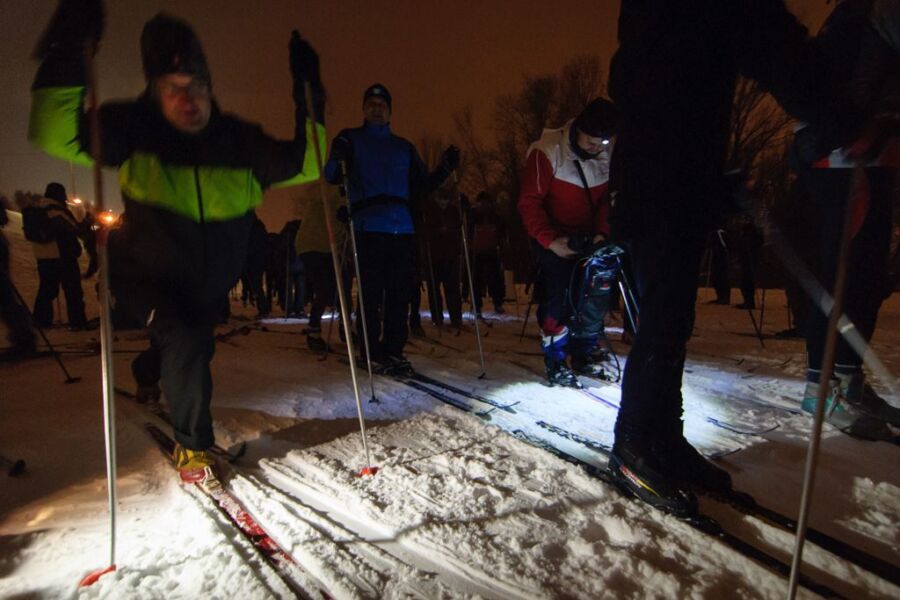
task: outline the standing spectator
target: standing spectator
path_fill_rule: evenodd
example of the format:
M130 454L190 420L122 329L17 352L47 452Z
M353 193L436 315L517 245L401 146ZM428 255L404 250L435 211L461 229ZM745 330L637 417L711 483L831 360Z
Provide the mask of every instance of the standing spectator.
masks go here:
M79 239L79 224L66 206L67 198L65 187L58 183L53 182L48 184L43 197L33 200L23 211L23 227L26 239L30 241L36 258L40 283L33 310L35 322L45 328L52 326L54 318L53 303L62 287L66 300L69 328L74 331L88 328L86 317L80 270L78 260L83 250Z
M444 306L446 302L451 327L458 331L462 328L462 314L460 268L460 261L462 249L460 208L454 194L441 187L425 205L423 211L423 237L427 261L430 257L430 271L427 282L430 289L429 298L431 305L432 322L439 327L444 326Z
M484 293L486 289L492 300L495 314L504 314L503 303L505 296L505 285L500 257L501 246L506 233L505 224L499 214L493 196L485 191L481 191L476 198L476 202L469 214L469 227L473 258L472 265L476 317L481 317Z
M356 234L360 267L359 280L363 290L364 305L372 361L381 363L385 369L405 370L410 367L403 354L408 335L408 317L412 283L415 279L415 249L413 213L422 197L436 189L459 164L459 150L452 146L447 149L435 171L429 173L414 146L407 140L392 133L390 123L392 115L392 96L384 85L375 84L366 89L363 96L364 124L360 127L341 131L332 143L330 156L325 168L325 175L330 184L342 183L342 164L346 166L349 179L348 195L353 228Z

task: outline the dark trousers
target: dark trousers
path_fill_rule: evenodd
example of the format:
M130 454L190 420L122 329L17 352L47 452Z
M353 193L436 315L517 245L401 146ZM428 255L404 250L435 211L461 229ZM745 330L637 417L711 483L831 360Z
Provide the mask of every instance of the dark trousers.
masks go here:
M460 277L460 261L456 258L436 259L432 261L432 267L435 289L431 290L430 297L432 304L431 308L433 322L437 324L443 323L444 300L445 300L451 323L455 325L462 324L462 307ZM431 287L431 281L427 284Z
M559 334L565 326L570 331L566 349L567 353L576 356L584 356L590 353L596 345L603 328L602 321L608 311L610 297L608 293L602 298L594 298L593 302L601 304L582 308L581 314L575 315L575 303L580 292L580 284L582 271L577 260L564 259L541 247L538 251L539 268L536 295L538 301L537 318L544 336Z
M150 333L153 343L137 370L142 374L138 385L148 385L154 373L159 372L160 386L170 408L175 440L187 448L197 450L208 449L214 442L211 413L212 379L210 368L215 343L213 323L185 319L182 315L169 315L157 313L150 325Z
M35 320L40 326L47 327L53 325L53 302L57 298L60 286L62 286L66 301L69 326L82 326L86 323L85 308L81 283L81 275L77 260L72 258L38 260L38 272L40 281L33 312Z
M321 327L321 318L325 308L336 303L336 284L332 257L331 253L317 252L305 252L300 255L306 270L311 306L309 320L309 325L312 329ZM349 285L344 287L349 291Z
M33 348L34 344L34 333L31 326L31 317L26 307L22 305L15 293L12 282L9 277L9 273L0 266L0 321L4 322L9 330L10 340L14 348L22 350Z
M635 231L626 245L640 308L640 322L625 368L622 389L622 399L615 430L617 435L626 434L642 436L680 435L682 407L681 386L687 343L693 328L700 263L707 232L692 230L685 223L657 222Z
M357 232L356 237L359 257L360 277L365 303L364 309L368 328L368 336L374 358L379 359L385 356L400 357L408 337L408 316L411 288L415 279L415 249L413 236L373 232ZM362 319L357 319L361 335Z
M884 298L884 287L888 272L892 219L892 192L897 171L883 168L867 168L865 172L869 188L869 208L861 227L851 242L847 273L844 311L859 330L865 340L869 341L874 333L878 312ZM833 294L841 236L847 202L851 191L853 169L811 169L807 179L812 199L822 216L822 225L820 243L820 279L828 292ZM808 365L810 369L821 369L828 319L818 306L811 306L809 312L807 338ZM855 367L862 365L862 360L839 335L834 364Z
M473 283L476 311L481 313L483 295L486 287L495 307L502 306L505 295L505 286L499 252L495 252L475 254L472 262L473 276Z

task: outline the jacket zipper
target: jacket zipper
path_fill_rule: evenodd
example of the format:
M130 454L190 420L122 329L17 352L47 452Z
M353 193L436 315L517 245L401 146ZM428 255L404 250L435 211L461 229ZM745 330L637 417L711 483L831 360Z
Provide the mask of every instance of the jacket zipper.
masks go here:
M202 197L202 192L199 175L199 166L194 166L194 176L197 200L199 212L199 217L201 228L201 234L203 251L202 264L203 286L201 289L205 289L208 278L208 259L204 209Z

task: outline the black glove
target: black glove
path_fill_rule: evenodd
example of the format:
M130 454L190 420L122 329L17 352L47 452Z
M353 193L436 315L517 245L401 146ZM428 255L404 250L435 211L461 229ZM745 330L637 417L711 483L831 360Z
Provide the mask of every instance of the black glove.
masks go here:
M350 221L350 213L348 208L346 204L341 206L337 209L336 214L337 220L347 225Z
M337 137L332 141L330 158L339 163L343 162L348 164L352 161L353 155L353 146L351 141L342 135Z
M309 82L314 87L321 86L319 57L317 53L307 41L301 38L298 30L293 30L289 45L290 65L291 73L295 83Z
M102 0L61 0L37 44L32 55L36 59L43 60L53 48L64 48L68 51L82 47L86 41L92 42L95 52L103 33L105 22L105 8Z
M456 146L450 145L444 152L441 159L441 166L445 171L449 173L457 169L460 163L460 150Z

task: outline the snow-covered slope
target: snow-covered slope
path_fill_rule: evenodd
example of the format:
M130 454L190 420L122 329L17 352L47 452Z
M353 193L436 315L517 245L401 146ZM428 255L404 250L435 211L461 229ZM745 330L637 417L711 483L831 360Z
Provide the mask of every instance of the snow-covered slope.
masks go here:
M535 423L541 420L609 445L616 410L583 394L544 387L536 374L542 367L533 324L519 343L520 317L495 316L486 331L487 377L481 381L476 343L470 331L457 338L425 326L433 340L414 340L407 352L417 369L514 407L515 416L497 410L490 421L448 406L393 380L375 379L378 404L368 403L367 379L362 380L372 462L381 469L373 478L356 476L365 463L348 367L337 352L323 362L305 348L301 321L250 322L252 310L233 303L236 318L219 332L247 325L246 335L234 335L219 343L214 361L214 411L218 443L227 447L247 441L247 455L229 470L229 487L304 571L289 585L342 598L725 598L780 598L787 581L675 519L631 502L582 470L508 434L523 423L532 435L550 435ZM117 398L119 474L118 570L83 591L76 584L85 573L108 563L108 529L98 356L84 352L95 333L52 329L48 335L67 352L61 358L81 382L67 385L52 358L0 365L0 453L29 462L25 476L0 480L0 597L268 598L293 596L290 588L209 505L205 497L186 492L142 425L155 418L129 399ZM745 312L701 303L685 381L686 435L733 474L736 485L773 509L795 516L810 418L796 414L803 366L802 342L769 340L761 348ZM900 541L900 449L889 444L858 442L826 426L811 525L896 565ZM897 598L899 588L809 544L805 555L808 573L848 598ZM739 535L789 563L791 536L710 502L703 507ZM900 371L900 296L886 304L874 346L895 373ZM148 343L137 332L122 332L116 340L115 371L118 386L132 389L129 361ZM33 262L17 228L11 223L16 281L29 301L34 292ZM766 332L784 328L784 296L768 292ZM618 403L618 387L599 383L594 391L610 404ZM584 458L602 467L604 456L582 448ZM614 342L623 357L628 347Z

